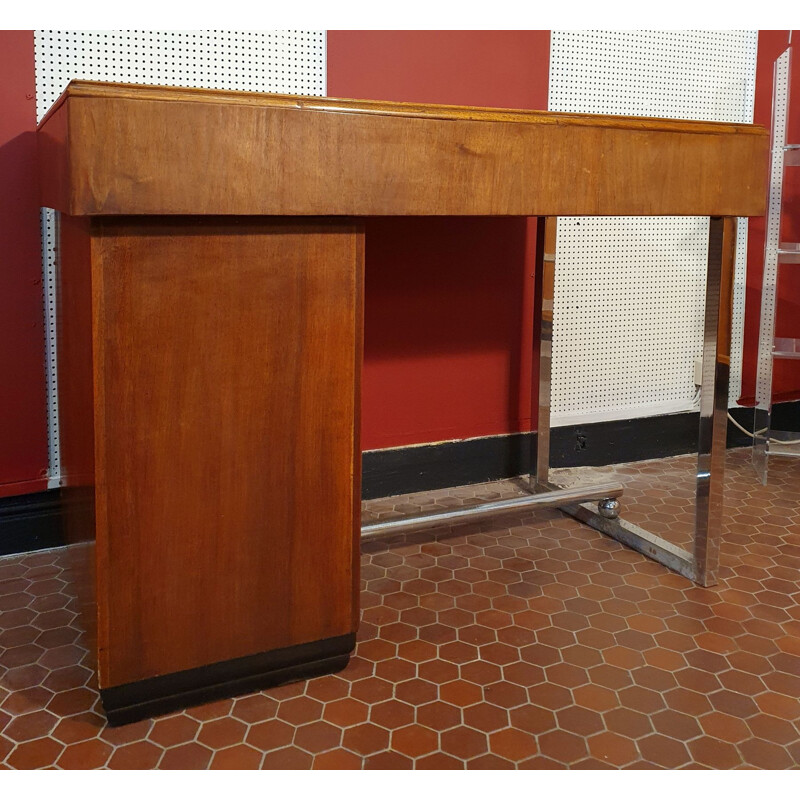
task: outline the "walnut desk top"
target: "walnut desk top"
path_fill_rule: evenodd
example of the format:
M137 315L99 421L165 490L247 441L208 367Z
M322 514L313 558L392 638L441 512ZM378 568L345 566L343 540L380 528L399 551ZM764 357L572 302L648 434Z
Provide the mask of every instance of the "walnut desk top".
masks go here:
M673 215L756 216L764 214L767 188L769 137L765 128L753 125L331 99L230 91L156 87L73 81L43 120L39 131L43 205L74 215L163 214L210 215L480 215L505 216L582 215Z

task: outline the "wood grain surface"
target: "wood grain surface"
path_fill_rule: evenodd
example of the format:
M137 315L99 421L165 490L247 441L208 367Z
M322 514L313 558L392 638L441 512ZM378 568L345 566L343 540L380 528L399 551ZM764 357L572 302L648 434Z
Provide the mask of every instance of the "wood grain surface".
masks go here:
M765 207L769 140L763 127L734 124L306 98L247 93L73 82L40 127L43 171L51 170L50 156L69 164L68 180L43 183L43 203L76 214L445 215L762 215ZM56 123L65 108L67 125Z
M113 686L243 656L354 632L357 624L357 546L360 521L353 498L360 497L359 389L363 237L358 224L240 219L124 218L97 220L93 224L94 358L97 497L97 593L100 686Z

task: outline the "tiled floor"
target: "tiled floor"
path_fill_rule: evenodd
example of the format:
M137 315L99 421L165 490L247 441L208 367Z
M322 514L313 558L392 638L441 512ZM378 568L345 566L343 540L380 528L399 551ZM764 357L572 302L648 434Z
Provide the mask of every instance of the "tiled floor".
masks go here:
M0 560L0 765L13 768L263 768L426 769L755 767L781 770L800 766L800 462L777 466L766 489L755 481L744 450L729 453L722 579L714 589L703 589L555 511L540 511L363 545L363 616L357 652L344 672L115 729L104 728L72 590L66 550ZM683 542L691 524L691 457L617 468L627 487L623 508L634 521ZM372 517L517 493L514 482L366 503Z

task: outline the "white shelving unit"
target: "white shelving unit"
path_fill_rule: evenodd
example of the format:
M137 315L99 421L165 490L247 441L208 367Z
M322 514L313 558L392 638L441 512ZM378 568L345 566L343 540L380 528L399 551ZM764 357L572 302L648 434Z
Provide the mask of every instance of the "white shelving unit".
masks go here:
M786 269L796 269L793 265L800 265L800 243L781 242L785 169L800 166L800 145L787 143L787 126L790 95L791 51L790 45L775 62L773 92L770 191L766 222L763 276L754 422L753 464L763 484L767 484L770 456L800 456L800 432L778 430L773 427L772 402L773 369L777 360L800 359L800 338L775 337L779 279Z

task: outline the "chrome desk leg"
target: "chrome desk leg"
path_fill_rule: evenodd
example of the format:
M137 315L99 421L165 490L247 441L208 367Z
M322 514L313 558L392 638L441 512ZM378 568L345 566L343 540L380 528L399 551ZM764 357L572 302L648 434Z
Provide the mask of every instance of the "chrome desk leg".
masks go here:
M732 299L736 230L736 217L711 217L710 223L700 416L698 446L695 523L695 532L693 546L694 580L705 587L717 583L723 502L723 485L726 445L732 309Z
M710 220L702 393L698 453L695 529L691 552L628 522L616 518L620 504L612 497L595 505L587 503L564 505L560 510L704 586L715 584L718 565L722 506L722 483L724 469L728 381L730 357L731 308L736 218L716 217ZM553 307L553 265L555 249L555 218L549 218L545 224L540 221L540 236L544 241L543 251L537 260L542 266L537 275L537 282L543 286L537 300L540 304L542 321L539 330L541 342L539 425L537 439L537 462L535 476L531 476L532 487L538 492L561 489L548 480Z
M535 441L531 436L530 469L530 487L533 492L545 490L549 481L551 383L555 253L557 217L539 217L537 221L536 264L534 298L534 312L537 316L538 330L533 332L535 340L538 332L539 348L538 405L532 399L531 420L538 420ZM535 374L532 382L536 380Z
M539 324L538 330L540 354L538 407L532 408L532 418L538 419L535 454L531 451L531 491L543 494L561 491L561 487L549 481L549 458L552 346L554 311L554 285L557 217L539 217L537 235L535 307L538 311ZM690 565L690 554L638 527L617 519L619 504L614 497L610 496L597 503L573 503L560 506L562 511L679 572L687 574L685 565ZM534 471L533 464L534 454L536 466Z
M533 493L547 493L561 489L549 482L552 357L554 308L554 290L557 217L539 217L537 224L537 240L534 308L537 313L538 331L534 330L534 337L538 333L539 350L538 405L532 401L531 419L537 419L537 434L534 446L532 437L530 454L531 462L530 487ZM605 519L615 519L618 515L620 504L616 495L597 498L598 511Z

